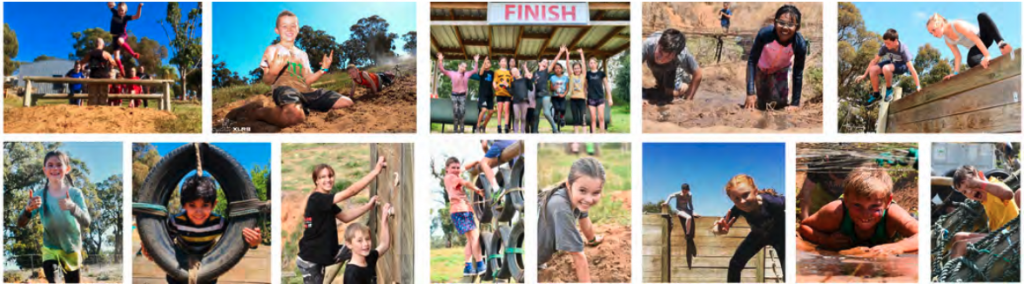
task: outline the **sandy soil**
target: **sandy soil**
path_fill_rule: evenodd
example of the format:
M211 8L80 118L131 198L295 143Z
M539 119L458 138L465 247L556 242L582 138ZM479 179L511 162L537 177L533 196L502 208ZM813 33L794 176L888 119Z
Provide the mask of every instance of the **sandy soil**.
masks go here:
M597 247L585 247L585 253L589 262L592 282L602 282L627 283L631 281L631 255L627 252L631 252L631 227L614 224L607 224L596 227L596 233L604 235L605 241ZM538 282L577 282L571 258L568 254L560 253L553 258L548 264L548 269L538 271Z
M173 113L151 109L114 107L108 106L88 106L50 105L43 106L4 108L4 133L157 133L157 124L162 121L177 118Z
M244 115L253 109L274 106L273 100L268 96L255 96L249 99L232 102L213 112L214 132L247 132L264 133L269 132L292 133L412 133L416 131L416 76L408 76L397 79L394 85L388 87L376 96L369 96L364 88L357 88L354 98L355 106L323 113L311 112L304 123L283 129L261 121L251 120ZM347 93L348 89L335 91Z
M218 279L218 283L271 283L270 254L270 246L262 245L257 249L248 251L238 264L237 264ZM132 235L132 251L134 256L132 259L134 283L166 283L166 273L155 263L147 259L138 253L141 247L141 241L137 230L133 230Z

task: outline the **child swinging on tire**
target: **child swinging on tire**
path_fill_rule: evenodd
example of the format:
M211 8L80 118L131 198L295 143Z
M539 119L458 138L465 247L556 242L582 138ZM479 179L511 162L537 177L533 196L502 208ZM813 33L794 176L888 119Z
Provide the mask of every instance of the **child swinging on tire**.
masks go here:
M571 167L566 181L554 189L543 192L539 198L540 202L540 219L541 225L538 230L538 262L543 270L557 251L564 251L571 255L577 278L576 282L585 283L590 282L590 274L589 263L584 252L584 245L595 246L603 242L603 237L594 234L593 227L589 217L588 211L600 201L605 179L605 171L601 163L595 158L587 157L575 161ZM580 233L588 239L585 243Z

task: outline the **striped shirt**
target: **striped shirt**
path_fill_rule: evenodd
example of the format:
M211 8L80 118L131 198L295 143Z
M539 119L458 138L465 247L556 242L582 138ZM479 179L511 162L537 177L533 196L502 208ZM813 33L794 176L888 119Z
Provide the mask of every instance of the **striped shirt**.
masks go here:
M173 216L173 218L168 218L167 228L170 235L177 245L192 254L204 254L210 250L217 240L223 233L225 229L225 222L224 218L216 214L211 214L203 224L195 225L190 222L184 209L180 213Z

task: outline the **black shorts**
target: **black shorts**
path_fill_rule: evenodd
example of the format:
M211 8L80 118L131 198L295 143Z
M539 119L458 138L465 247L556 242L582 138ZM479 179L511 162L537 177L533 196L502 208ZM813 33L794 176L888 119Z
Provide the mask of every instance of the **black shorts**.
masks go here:
M272 96L274 101L277 106L282 106L292 104L299 103L307 113L311 110L321 112L327 112L331 110L336 102L340 99L350 99L336 92L323 89L317 89L312 92L305 93L301 93L294 88L286 86L282 86L274 89Z
M506 102L510 102L512 101L512 97L508 96L496 96L496 101L499 103Z
M605 99L603 98L592 98L594 99L589 99L587 100L587 104L592 107L596 107L605 104Z
M494 108L494 100L493 95L481 95L478 100L478 110L484 110L482 109L493 110Z
M122 49L122 45L117 43L118 38L124 38L127 43L127 36L125 35L116 34L112 34L112 41L113 41L111 45L112 46L112 50L116 51Z
M879 63L876 65L880 68L884 68L886 64L887 65L891 64L894 66L893 75L899 75L907 73L909 71L907 66L904 62L904 64L896 64L892 62L889 60L885 60Z

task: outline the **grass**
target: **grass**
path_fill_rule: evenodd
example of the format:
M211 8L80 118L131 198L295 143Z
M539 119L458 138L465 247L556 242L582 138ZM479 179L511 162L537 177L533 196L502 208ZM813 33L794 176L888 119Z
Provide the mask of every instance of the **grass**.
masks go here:
M172 100L172 112L178 119L168 119L156 122L156 128L158 133L202 133L202 106L199 102ZM23 107L23 101L21 97L14 96L4 99L4 108L18 108ZM58 105L67 104L67 100L39 100L36 105ZM152 100L148 104L148 109L158 109L159 105L156 101ZM125 102L123 107L127 107L127 102Z
M616 105L611 108L611 119L612 121L608 130L609 133L630 133L630 111L628 106L622 105ZM552 128L543 116L539 116L540 121L538 133L552 133ZM488 133L498 133L495 127L497 124L497 118L493 116L491 120L488 124ZM430 133L440 133L442 125L438 123L431 123ZM568 125L559 129L563 133L573 133L573 127ZM446 125L445 130L449 132L452 131L452 125ZM472 126L467 125L467 132L472 130Z
M611 193L631 190L631 154L627 151L621 151L619 144L600 144L600 156L596 157L602 164L606 171L606 178L600 203L590 209L590 218L594 223L609 222L617 222L623 225L630 225L630 212L624 208L625 204L611 200ZM538 187L543 189L564 180L573 162L583 157L567 153L565 144L561 143L543 144L538 146L537 156L545 158L538 160Z
M453 247L451 248L435 248L430 250L430 272L431 270L430 281L433 283L454 283L462 280L463 274L462 274L465 264L464 247Z

